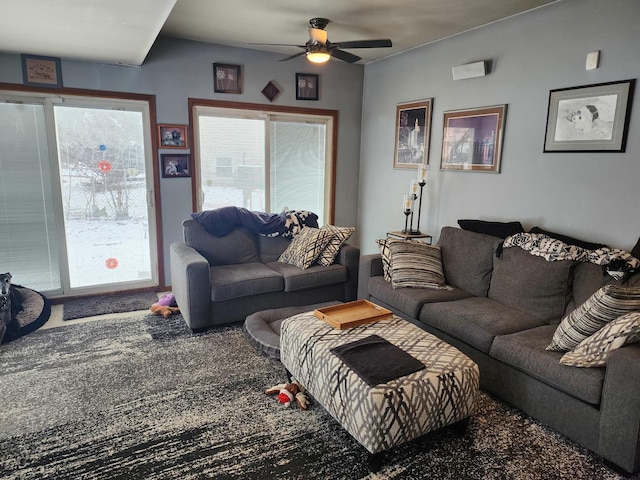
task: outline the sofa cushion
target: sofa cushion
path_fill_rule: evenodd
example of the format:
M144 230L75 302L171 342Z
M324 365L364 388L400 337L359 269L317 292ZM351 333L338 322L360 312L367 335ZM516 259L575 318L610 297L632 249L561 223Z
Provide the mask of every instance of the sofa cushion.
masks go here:
M602 287L609 284L627 287L640 287L640 274L636 274L624 282L615 279L604 271L602 266L587 262L580 262L575 268L572 289L572 302L568 308L567 314L576 307L583 304L587 300L597 291Z
M424 304L419 315L419 320L449 335L470 345L483 352L488 353L496 336L508 334L536 327L546 323L536 317L488 298L484 297L470 297L462 300L449 302Z
M490 351L491 356L555 388L586 402L596 405L600 403L605 373L604 368L584 369L578 369L559 364L562 353L545 351L545 347L550 341L555 329L554 325L546 325L512 334L496 337Z
M462 229L478 233L486 234L492 236L504 239L509 236L519 233L523 233L524 229L521 223L517 221L507 222L497 222L478 220L461 219L457 222Z
M321 228L327 230L333 234L327 246L321 253L317 261L320 265L327 266L331 265L334 261L341 247L344 245L356 229L352 227L339 227L331 225L326 225Z
M411 288L399 289L393 289L391 283L384 280L383 276L375 276L368 279L368 293L386 304L408 316L417 319L423 304L433 302L445 302L458 300L470 297L469 293L457 288L450 290L442 290Z
M551 351L571 351L581 342L596 332L609 322L626 313L640 309L640 288L628 288L612 285L606 285L593 294L589 299L564 318L558 326L547 349Z
M258 245L260 261L263 263L267 263L277 261L278 259L291 243L291 238L279 236L273 237L258 235Z
M535 256L517 247L505 248L500 257L494 257L493 268L488 297L537 317L550 323L559 321L563 314L571 293L570 289L574 262L569 260L555 261L547 261L540 257Z
M328 231L315 228L307 227L299 231L293 238L290 244L278 259L279 262L291 264L303 269L307 268L316 261L331 239L332 233Z
M489 288L493 264L494 251L500 242L500 240L492 236L452 227L443 227L438 243L441 247L442 261L446 283L462 289L476 296L486 296Z
M278 273L284 278L284 290L287 292L343 283L347 281L347 268L342 265L336 264L328 266L314 265L304 270L290 264L279 262L271 262L265 265Z
M282 276L272 269L260 263L245 263L247 264L225 265L210 268L211 295L211 301L218 302L258 294L282 291L284 288L284 281Z
M210 266L237 264L259 262L260 260L258 253L256 235L243 228L237 228L227 235L223 237L217 237L209 234L199 222L190 219L183 222L183 230L185 243L196 250L207 259Z
M563 355L560 361L563 365L581 367L601 367L606 365L611 351L636 342L640 341L640 311L625 314L612 321L595 333L580 343L574 350Z
M414 242L402 240L396 240L389 243L391 259L391 270L392 288L410 287L417 288L448 289L445 285L440 249L439 245L431 245L421 242Z

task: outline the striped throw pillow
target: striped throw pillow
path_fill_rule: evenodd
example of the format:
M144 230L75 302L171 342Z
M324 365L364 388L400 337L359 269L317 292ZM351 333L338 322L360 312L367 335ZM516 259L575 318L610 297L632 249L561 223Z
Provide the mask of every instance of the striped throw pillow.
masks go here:
M445 280L442 266L440 245L429 245L422 242L416 242L401 240L389 241L389 246L391 261L391 282L394 289L406 287L441 289L446 289Z
M278 260L279 262L291 264L303 269L307 268L316 261L331 239L332 233L328 231L310 227L304 227L293 238L290 244L281 255Z
M625 314L612 321L597 332L580 343L576 349L567 353L561 358L560 363L568 366L585 367L601 367L606 365L611 352L626 345L640 341L640 311Z
M545 350L552 351L570 351L574 349L583 341L595 333L608 323L626 313L636 310L640 310L640 288L628 288L612 285L606 285L597 291L581 305L563 319L556 330L551 343Z

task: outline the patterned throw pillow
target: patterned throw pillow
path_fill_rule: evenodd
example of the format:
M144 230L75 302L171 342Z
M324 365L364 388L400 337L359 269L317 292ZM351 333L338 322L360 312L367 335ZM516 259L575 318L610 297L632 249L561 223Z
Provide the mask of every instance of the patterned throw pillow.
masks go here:
M398 240L390 242L389 247L391 259L391 282L394 289L406 287L442 289L446 289L445 280L442 267L440 245L430 245L420 242Z
M391 260L389 247L390 239L377 239L376 242L380 250L383 272L383 277L386 282L391 282Z
M561 358L560 363L568 366L585 367L601 367L607 364L611 351L622 347L626 345L640 341L640 311L625 314L612 321L593 335L582 341L575 350L567 353Z
M555 332L551 343L545 350L552 351L570 351L577 347L580 343L595 333L608 323L626 313L636 310L640 310L640 288L625 288L613 285L606 285L593 294L590 298L563 319Z
M331 239L333 234L329 231L310 227L307 227L300 230L298 234L294 236L290 244L278 259L279 262L291 264L303 269L307 268L316 261Z
M320 265L327 266L332 265L341 247L344 245L356 229L352 227L339 227L331 225L324 225L321 230L326 230L331 232L332 236L326 248L322 252L317 260Z

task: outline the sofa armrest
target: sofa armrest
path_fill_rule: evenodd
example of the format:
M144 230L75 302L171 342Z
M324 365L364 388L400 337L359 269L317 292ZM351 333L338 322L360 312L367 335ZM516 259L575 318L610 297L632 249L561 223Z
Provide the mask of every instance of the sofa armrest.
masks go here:
M335 263L343 265L347 268L347 280L345 287L344 297L345 301L352 301L357 298L359 269L360 249L350 244L344 244L341 248L336 257Z
M370 254L368 255L360 256L358 277L358 292L357 299L369 299L368 284L371 277L384 275L383 274L381 254Z
M640 347L634 345L621 348L612 352L607 366L602 395L600 424L599 453L616 464L631 472L635 471L640 465Z
M206 259L196 250L181 242L170 244L170 264L172 283L172 292L175 296L179 308L188 326L193 330L204 328L211 324L208 320L210 312L211 291L209 274L211 270Z

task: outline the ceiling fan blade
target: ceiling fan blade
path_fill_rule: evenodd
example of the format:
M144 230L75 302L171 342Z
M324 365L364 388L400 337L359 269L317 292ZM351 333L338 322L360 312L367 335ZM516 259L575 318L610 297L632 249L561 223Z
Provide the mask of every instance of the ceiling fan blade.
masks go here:
M392 43L390 39L377 39L373 40L365 40L355 41L339 42L335 42L334 45L338 45L339 47L344 49L359 48L377 48L392 47Z
M287 57L283 59L279 60L279 62L287 61L300 56L304 55L307 52L303 51L298 53Z
M340 50L336 48L331 50L331 55L334 57L346 62L350 63L354 63L360 60L362 58L358 56L345 51Z
M310 28L312 27L308 28L308 29L311 40L317 43L326 44L327 40L327 32L324 30L316 28Z
M247 45L254 45L273 46L293 46L301 48L306 48L306 45L289 44L273 43L247 43Z

